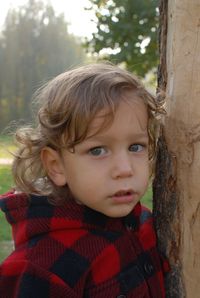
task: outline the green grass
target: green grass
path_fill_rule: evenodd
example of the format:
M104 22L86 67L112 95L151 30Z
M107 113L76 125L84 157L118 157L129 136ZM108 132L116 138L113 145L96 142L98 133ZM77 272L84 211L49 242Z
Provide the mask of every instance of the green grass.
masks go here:
M12 186L12 181L11 170L10 165L0 165L0 194L2 194L8 191ZM6 220L3 212L0 212L0 241L4 241L12 239L11 238L11 229L9 224L8 224Z
M11 189L13 182L11 172L11 166L6 164L4 165L0 164L0 194L2 194L6 192L10 189ZM10 150L14 148L11 137L9 136L4 136L0 135L0 158L9 158L11 157L7 150ZM7 222L6 220L3 212L0 212L0 241L6 241L11 239L11 230L10 226Z
M0 262L10 253L13 247L13 245L11 241L11 227L8 223L3 212L0 211ZM11 166L6 164L0 164L0 194L2 194L6 192L11 188L13 183L12 179L11 170ZM15 148L15 147L12 142L12 138L10 136L6 136L0 135L0 159L9 159L13 157L9 151L14 152Z
M11 241L3 241L5 242L0 242L0 263L12 252L13 248L13 242Z
M146 193L141 200L141 203L148 207L148 208L152 210L152 200L153 196L152 193L152 189L150 186Z
M11 234L11 228L7 221L6 222L5 216L3 212L1 212L0 215L0 242L3 241L7 241L12 239Z
M12 153L15 151L16 147L14 144L11 136L1 135L0 136L0 158L12 158Z
M13 183L11 172L11 166L9 165L1 165L0 163L0 194L2 194L6 192L12 187Z
M13 246L11 240L12 238L11 227L8 223L3 212L0 212L0 263L9 255L13 248Z
M1 212L0 210L0 263L5 259L7 255L11 252L12 248L12 244L11 240L12 238L11 231L11 227L6 220L4 212ZM0 165L0 192L1 194L6 192L11 188L12 182L10 166L6 165Z

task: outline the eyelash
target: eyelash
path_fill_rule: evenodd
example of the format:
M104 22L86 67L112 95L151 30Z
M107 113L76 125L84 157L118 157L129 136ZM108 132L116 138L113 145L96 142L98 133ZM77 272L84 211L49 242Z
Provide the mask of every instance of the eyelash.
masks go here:
M146 144L133 144L130 146L128 147L131 148L133 146L141 147L139 148L141 149L137 151L133 151L129 150L132 152L140 152L144 150L147 146Z
M96 147L89 149L89 153L93 156L100 156L103 154L96 154L98 155L94 154L92 154L96 152L94 151L97 150L95 151L100 150L104 149L104 151L108 151L104 148L106 147L101 146L97 146L99 147Z
M96 157L103 155L109 151L105 148L107 147L102 146L98 146L90 149L89 150L89 154ZM129 146L129 151L132 152L137 153L143 151L146 147L147 149L147 144L132 144ZM138 149L139 146L140 148L140 150L136 150L130 150L131 146L132 147L136 146L135 147L137 146L137 149ZM95 154L95 150L96 152L98 154ZM103 154L102 151L102 150L104 150ZM99 149L99 153L98 151Z

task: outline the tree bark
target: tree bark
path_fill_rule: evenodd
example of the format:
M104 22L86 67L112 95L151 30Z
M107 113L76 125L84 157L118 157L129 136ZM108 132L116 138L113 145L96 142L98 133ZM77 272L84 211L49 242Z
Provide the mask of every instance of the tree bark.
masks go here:
M167 115L163 122L161 136L158 142L158 154L155 178L153 186L154 199L153 210L156 219L155 223L158 236L158 240L160 249L165 252L170 261L171 267L171 271L166 279L167 297L173 298L192 297L200 297L200 175L200 0L160 0L160 63L158 75L158 98L165 96Z

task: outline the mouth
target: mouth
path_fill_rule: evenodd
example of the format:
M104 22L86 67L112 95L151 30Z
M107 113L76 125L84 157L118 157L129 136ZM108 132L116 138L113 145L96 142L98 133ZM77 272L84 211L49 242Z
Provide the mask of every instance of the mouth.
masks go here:
M130 203L134 201L136 197L136 193L131 189L127 189L129 190L120 190L113 194L111 197L116 203Z

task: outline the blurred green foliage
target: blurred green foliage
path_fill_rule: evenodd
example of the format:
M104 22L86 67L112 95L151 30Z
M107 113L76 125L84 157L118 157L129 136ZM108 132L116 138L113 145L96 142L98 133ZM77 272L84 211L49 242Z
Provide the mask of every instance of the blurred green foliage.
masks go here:
M57 15L49 1L46 5L43 1L37 0L29 0L27 3L17 8L11 8L8 12L3 29L0 33L0 127L1 131L11 120L25 119L23 120L30 122L31 116L30 100L34 92L44 83L58 74L73 66L81 63L85 58L85 54L82 47L76 37L68 33L68 27L63 14Z
M91 9L95 11L97 22L97 32L93 33L93 38L86 43L87 50L98 54L103 49L107 49L107 53L102 58L111 60L117 63L124 63L129 70L133 71L139 75L144 77L145 74L153 68L157 66L158 62L157 36L158 20L158 0L111 0L107 1L103 0L90 0L91 4Z

